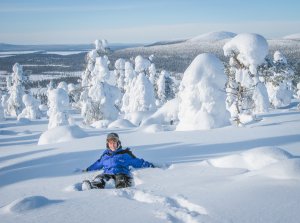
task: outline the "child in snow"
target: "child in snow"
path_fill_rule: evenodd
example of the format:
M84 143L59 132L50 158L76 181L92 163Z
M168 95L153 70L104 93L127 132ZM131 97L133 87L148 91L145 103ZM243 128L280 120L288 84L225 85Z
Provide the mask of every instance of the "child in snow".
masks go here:
M144 168L153 167L155 166L151 163L138 158L133 155L129 148L123 150L118 134L114 133L109 133L107 136L106 143L107 149L103 153L99 159L85 170L83 172L103 169L104 170L102 174L96 176L92 182L87 180L83 181L82 189L86 189L101 188L102 190L105 186L106 182L113 178L116 188L121 188L128 187L132 185L132 178L131 173L129 167L131 166L135 168Z

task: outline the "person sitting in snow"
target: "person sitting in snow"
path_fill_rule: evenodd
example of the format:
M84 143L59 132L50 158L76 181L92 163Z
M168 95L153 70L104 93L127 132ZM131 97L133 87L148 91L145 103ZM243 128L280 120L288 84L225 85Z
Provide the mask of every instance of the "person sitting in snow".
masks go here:
M130 187L132 184L132 178L129 166L136 168L153 168L154 166L153 164L142 159L135 157L129 148L123 149L118 134L114 133L108 133L106 141L106 145L107 149L103 153L99 159L86 169L85 168L84 172L104 169L102 174L96 176L93 181L84 180L82 186L83 190L97 188L101 189L105 188L106 182L113 178L115 183L115 187L118 188Z

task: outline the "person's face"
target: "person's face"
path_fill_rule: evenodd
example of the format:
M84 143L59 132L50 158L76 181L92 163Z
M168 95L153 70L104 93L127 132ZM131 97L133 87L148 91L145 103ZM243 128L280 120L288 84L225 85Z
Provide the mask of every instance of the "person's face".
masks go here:
M114 139L110 139L109 141L108 139L108 143L107 141L109 149L113 151L117 150L118 145L118 141Z

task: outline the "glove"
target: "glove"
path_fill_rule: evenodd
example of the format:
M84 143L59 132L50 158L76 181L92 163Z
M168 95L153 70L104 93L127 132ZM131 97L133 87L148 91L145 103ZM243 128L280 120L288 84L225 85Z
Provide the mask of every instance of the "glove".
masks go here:
M83 169L82 172L88 172L88 170L87 169Z
M154 164L150 163L149 167L151 168L155 168Z

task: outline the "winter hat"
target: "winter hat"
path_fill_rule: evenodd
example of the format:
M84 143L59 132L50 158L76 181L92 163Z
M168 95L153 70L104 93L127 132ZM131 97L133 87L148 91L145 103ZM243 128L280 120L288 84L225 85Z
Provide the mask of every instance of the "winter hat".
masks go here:
M109 148L108 143L108 141L112 139L117 140L118 146L118 148L122 147L121 142L119 139L119 137L117 133L109 133L107 136L106 143L107 141L106 146L108 148Z
M110 133L107 135L107 139L106 140L108 141L112 139L117 140L115 141L119 141L119 137L117 133Z

